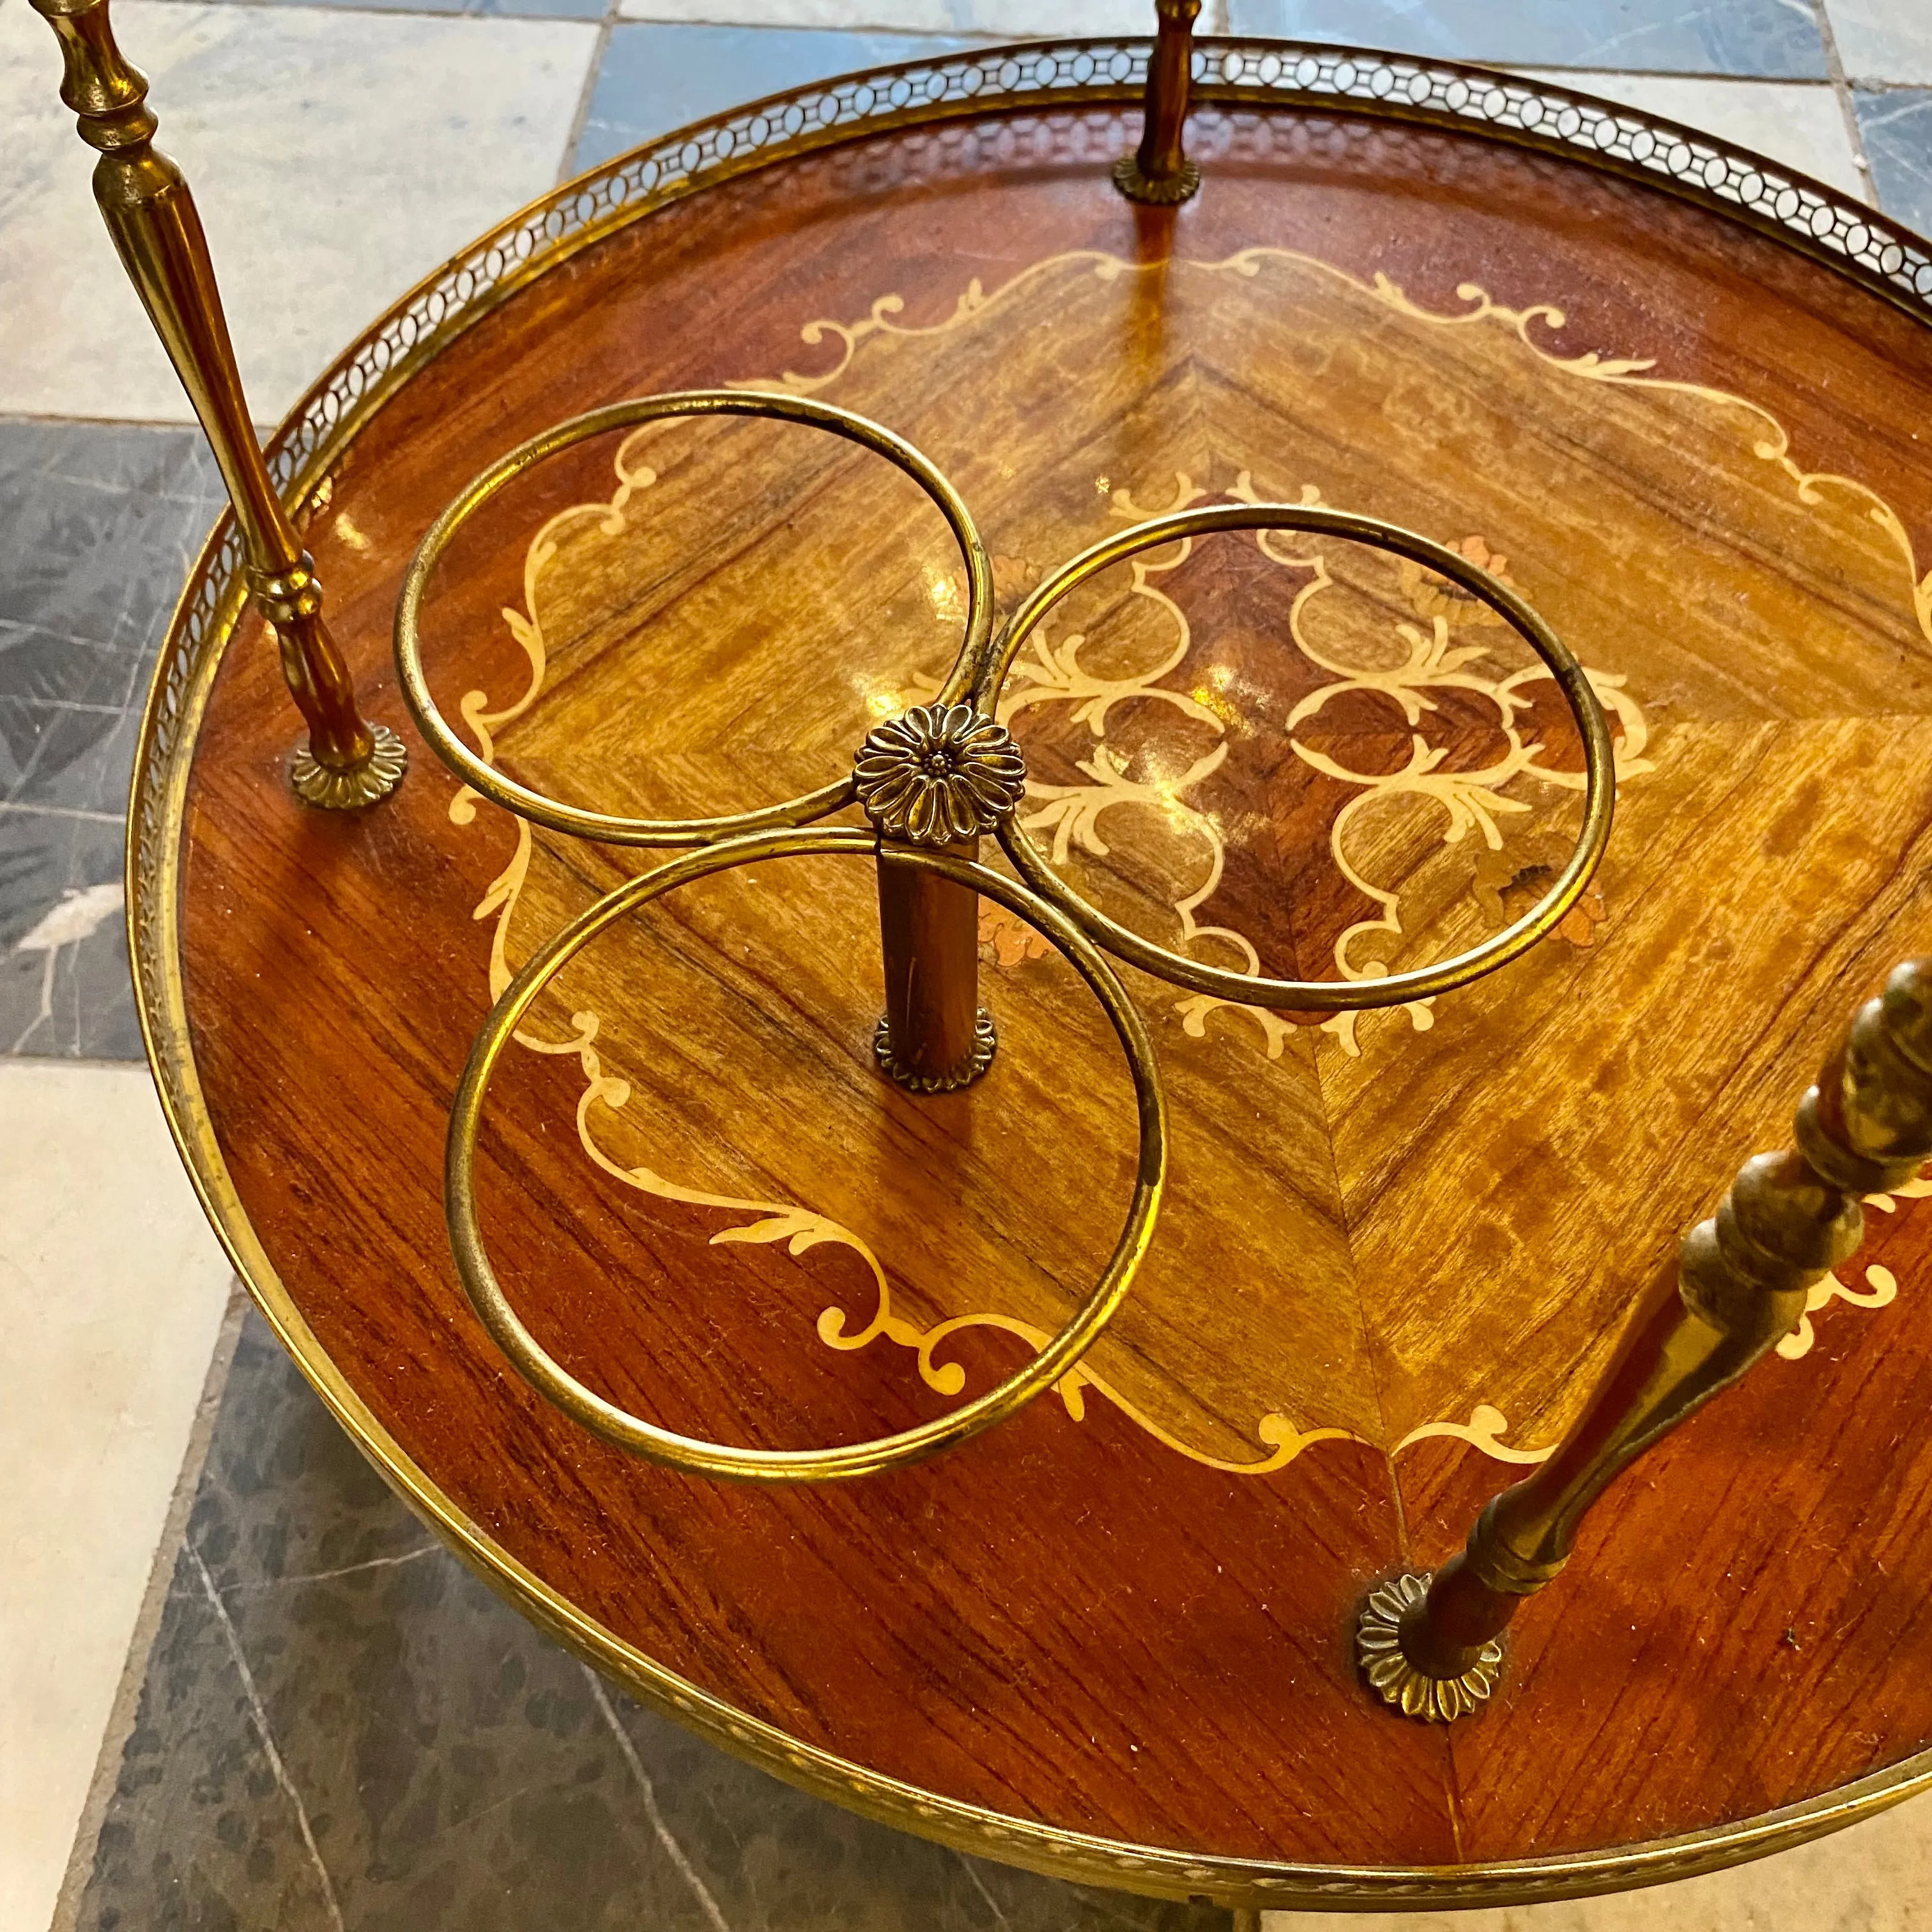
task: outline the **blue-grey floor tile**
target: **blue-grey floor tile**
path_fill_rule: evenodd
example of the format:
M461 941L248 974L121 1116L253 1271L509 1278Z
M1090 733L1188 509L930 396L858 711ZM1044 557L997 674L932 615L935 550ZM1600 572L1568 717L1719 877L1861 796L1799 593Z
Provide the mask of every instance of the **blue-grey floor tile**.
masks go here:
M1855 96L1860 129L1880 202L1886 212L1925 236L1932 236L1932 90L1860 91Z
M488 16L602 20L606 11L605 0L329 0L330 4L349 9ZM280 0L280 4L312 4L314 0Z
M176 428L0 420L0 802L114 812L125 808L133 737L122 721L142 700L155 652L187 569L224 502L214 461L198 431Z
M503 16L602 20L606 13L606 0L325 0L332 9ZM268 0L268 4L314 4L316 0ZM260 4L261 0L245 0L245 4Z
M794 1792L632 1705L536 1633L432 1542L359 1457L251 1312L222 1398L205 1468L76 1917L80 1932L181 1932L273 1927L279 1932L1228 1932L1228 1913L1080 1889L943 1851Z
M0 1053L100 1058L140 1058L120 908L122 830L139 715L156 651L187 569L223 503L217 470L198 431L166 428L0 420Z
M627 22L612 29L572 164L578 171L688 123L771 94L860 69L949 52L972 44L966 40L936 35Z
M1432 58L1514 64L1788 78L1822 78L1827 73L1821 36L1809 6L1784 0L1229 0L1229 31L1237 34L1344 43Z
M0 806L0 1055L140 1060L142 1049L134 1004L122 916L122 826L116 817Z
M0 803L88 812L124 812L138 712L134 706L69 704L0 697Z

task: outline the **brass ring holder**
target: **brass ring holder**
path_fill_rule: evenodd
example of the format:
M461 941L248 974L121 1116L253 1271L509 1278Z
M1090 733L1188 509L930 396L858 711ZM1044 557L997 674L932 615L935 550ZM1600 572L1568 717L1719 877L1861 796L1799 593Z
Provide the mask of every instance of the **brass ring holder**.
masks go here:
M561 422L519 446L472 482L440 514L419 545L404 578L394 622L394 650L403 695L416 724L442 762L482 795L517 815L566 835L628 847L686 846L809 822L851 804L856 794L851 774L782 804L701 820L649 820L608 815L553 800L515 782L476 755L451 729L434 702L423 670L420 635L421 610L436 566L460 528L513 482L552 455L614 430L661 420L734 416L778 419L821 428L884 457L919 484L943 514L958 544L968 574L967 616L962 646L937 702L950 704L965 694L991 630L993 602L991 563L969 512L952 484L920 451L890 430L856 412L802 397L733 390L707 389L669 392L605 406Z
M1324 506L1245 503L1183 510L1150 520L1095 544L1048 575L1016 612L997 641L974 688L975 705L992 716L1006 676L1019 649L1051 610L1068 594L1106 568L1169 542L1213 532L1281 529L1344 538L1404 557L1450 579L1496 613L1532 646L1557 685L1579 729L1586 763L1583 823L1568 861L1543 897L1506 928L1466 951L1429 967L1360 981L1294 981L1245 974L1190 960L1132 933L1078 896L1050 867L1014 814L997 833L1006 854L1034 891L1060 907L1114 956L1186 990L1250 1005L1327 1012L1402 1003L1444 994L1515 960L1556 928L1588 884L1610 837L1615 796L1613 746L1602 710L1578 661L1532 608L1510 588L1457 552L1402 526Z
M777 830L710 844L614 890L547 943L507 986L472 1046L453 1106L446 1144L444 1198L456 1265L470 1304L526 1382L595 1434L616 1447L691 1474L763 1482L821 1482L886 1472L941 1452L1002 1421L1052 1386L1076 1364L1118 1308L1150 1244L1164 1180L1166 1156L1164 1102L1144 1023L1104 955L1069 918L1001 874L943 851L898 847L883 854L885 864L932 874L997 901L1030 923L1070 961L1098 998L1126 1054L1134 1087L1140 1137L1132 1195L1124 1228L1100 1276L1070 1319L1030 1362L987 1391L944 1417L890 1436L820 1450L756 1450L700 1441L661 1428L607 1401L567 1372L532 1336L508 1302L488 1259L476 1208L474 1170L476 1138L490 1074L532 1003L577 953L615 921L680 886L743 865L782 858L880 851L873 835L858 828Z
M505 990L474 1044L456 1094L446 1144L445 1207L458 1272L472 1306L525 1381L555 1406L614 1447L688 1473L748 1482L825 1482L894 1469L952 1447L1009 1417L1075 1367L1119 1306L1151 1240L1165 1172L1165 1103L1150 1040L1107 952L1178 985L1246 1004L1322 1010L1379 1007L1443 993L1515 959L1555 928L1585 887L1607 841L1615 795L1609 726L1579 663L1521 598L1461 554L1398 526L1321 506L1244 504L1186 510L1154 519L1091 546L1048 576L992 643L991 564L967 505L930 459L884 426L836 406L784 394L705 389L644 398L586 412L528 440L476 478L432 524L406 573L395 620L395 652L405 700L434 750L463 782L513 814L569 836L626 846L698 848L614 890L541 948ZM488 1258L473 1196L476 1140L489 1078L530 1004L576 953L618 919L679 886L762 859L864 853L878 861L889 1004L896 982L926 988L874 1041L880 1071L916 1094L953 1090L983 1075L997 1045L990 1016L976 1009L976 898L990 897L1028 922L1067 958L1100 1000L1126 1054L1140 1122L1135 1192L1120 1237L1101 1275L1072 1317L1028 1366L947 1416L892 1436L824 1450L754 1450L686 1438L627 1412L574 1378L538 1344L509 1305ZM1586 767L1583 826L1569 862L1538 904L1498 934L1438 965L1360 982L1292 982L1240 974L1184 959L1121 928L1054 875L1016 822L1024 764L993 713L1013 656L1052 607L1102 570L1166 543L1215 532L1286 529L1353 539L1421 563L1480 598L1528 642L1559 688L1582 735ZM783 804L718 817L675 820L614 817L546 797L506 776L460 742L437 710L423 672L419 631L422 608L434 571L460 527L510 483L547 458L609 430L662 420L722 415L773 418L823 428L886 458L919 483L946 518L968 566L968 614L960 650L937 698L875 728L846 777ZM976 862L978 837L992 832L1022 877L1018 884ZM862 802L872 826L801 830L808 820ZM931 1040L948 1032L968 1050L934 1064L900 1030Z

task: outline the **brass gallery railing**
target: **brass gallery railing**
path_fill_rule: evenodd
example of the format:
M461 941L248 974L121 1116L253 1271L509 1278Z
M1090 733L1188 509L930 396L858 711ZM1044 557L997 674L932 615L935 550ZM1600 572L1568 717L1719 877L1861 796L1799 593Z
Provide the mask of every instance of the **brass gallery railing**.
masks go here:
M990 565L968 508L927 458L882 425L820 402L730 390L645 398L574 418L512 452L464 492L431 527L410 569L397 615L396 650L406 698L428 742L462 779L516 814L564 834L684 854L608 894L538 951L499 999L472 1052L452 1109L445 1207L462 1286L497 1342L538 1391L607 1442L676 1468L740 1480L818 1481L862 1476L942 1451L1008 1417L1076 1364L1119 1305L1154 1234L1166 1160L1162 1086L1144 1026L1106 956L1111 953L1176 985L1251 1005L1313 1011L1384 1005L1448 992L1519 956L1555 928L1586 886L1609 838L1614 792L1609 728L1576 659L1511 590L1454 551L1378 520L1310 506L1244 503L1160 517L1094 546L1054 572L994 637ZM681 1437L613 1406L567 1374L525 1330L492 1272L476 1214L472 1164L489 1077L528 1006L583 946L617 920L690 882L742 864L830 853L871 857L877 868L887 1003L872 1045L880 1073L920 1094L958 1088L986 1070L998 1037L976 996L976 898L996 899L1061 950L1101 1004L1129 1060L1139 1121L1140 1154L1126 1222L1100 1277L1065 1326L1017 1373L945 1418L896 1436L828 1450L756 1451ZM1490 606L1530 644L1559 686L1582 735L1586 767L1583 824L1572 856L1539 904L1475 950L1436 965L1366 982L1300 982L1226 973L1157 947L1108 919L1054 874L1016 818L1025 767L994 714L1014 656L1058 600L1109 566L1184 536L1274 528L1319 532L1390 550L1446 577ZM788 804L728 818L668 822L614 818L530 791L476 758L442 720L422 672L418 620L437 562L456 530L514 476L586 438L638 422L722 413L783 418L849 439L912 476L944 514L968 567L968 614L959 652L938 700L879 726L857 750L851 770ZM1402 1575L1372 1586L1355 1635L1366 1682L1388 1703L1416 1718L1452 1720L1489 1696L1503 1662L1499 1638L1516 1605L1562 1568L1583 1513L1632 1459L1748 1369L1797 1323L1809 1287L1858 1246L1863 1195L1896 1186L1932 1153L1932 961L1906 964L1862 1012L1798 1110L1793 1148L1747 1162L1721 1206L1640 1298L1619 1354L1550 1460L1484 1508L1462 1552L1432 1577ZM1143 140L1112 169L1121 193L1157 206L1186 200L1200 181L1183 140L1190 87L1215 99L1364 106L1439 126L1468 125L1648 179L1777 232L1917 313L1932 298L1932 256L1896 224L1670 125L1480 70L1332 50L1191 42L1199 0L1159 0L1154 43L1068 42L955 56L761 104L711 127L701 152L677 136L623 165L658 171L664 194L791 151L895 118L1145 94ZM404 774L402 740L361 716L308 558L252 433L200 224L181 172L155 148L146 82L115 46L104 0L32 0L62 41L65 100L99 159L94 190L111 234L214 446L235 508L246 584L277 640L290 692L310 728L290 775L307 804L360 809L385 797ZM545 251L580 246L621 213L621 172L547 203L479 257L418 294L378 361L352 370L350 390L390 380L486 283L500 298ZM322 393L280 459L323 448L343 396ZM995 837L1022 883L979 863L978 840ZM871 825L812 830L812 822L856 802Z

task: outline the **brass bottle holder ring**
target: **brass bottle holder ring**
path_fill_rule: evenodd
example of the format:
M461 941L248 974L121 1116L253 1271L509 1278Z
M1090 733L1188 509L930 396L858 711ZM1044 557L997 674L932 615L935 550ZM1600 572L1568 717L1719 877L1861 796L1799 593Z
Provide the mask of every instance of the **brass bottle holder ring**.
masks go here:
M1319 506L1248 503L1190 509L1153 519L1091 546L1048 576L992 642L991 563L968 509L950 483L923 454L884 426L836 406L790 395L707 389L644 398L586 413L529 440L473 482L433 524L406 572L395 619L395 652L405 699L432 748L464 782L513 814L562 833L620 845L698 848L613 890L538 950L504 992L473 1046L455 1098L446 1147L444 1207L458 1273L470 1304L522 1376L547 1400L613 1445L690 1474L757 1482L826 1482L896 1468L949 1448L1010 1416L1075 1367L1120 1304L1150 1241L1166 1171L1165 1102L1145 1026L1106 955L1110 952L1171 983L1247 1004L1318 1010L1380 1007L1445 992L1515 959L1554 928L1583 890L1606 844L1614 801L1613 747L1600 707L1577 661L1517 595L1458 553L1394 524ZM1062 598L1103 569L1166 543L1216 532L1285 529L1352 539L1417 562L1479 598L1528 642L1558 686L1582 736L1586 766L1583 824L1571 856L1547 893L1526 914L1485 943L1435 966L1358 982L1298 982L1246 976L1184 958L1122 928L1060 880L1021 829L1009 803L990 823L1023 884L905 830L868 795L873 827L799 828L859 798L854 775L779 806L702 820L646 820L596 813L534 793L484 762L456 737L436 709L422 672L419 611L435 567L458 528L512 481L546 458L605 431L653 421L723 414L770 417L822 428L886 458L920 484L946 518L968 566L968 616L960 651L926 721L988 734L1005 676L1021 645ZM882 896L922 878L992 898L1024 920L1064 954L1100 999L1127 1055L1141 1130L1135 1192L1122 1234L1100 1278L1074 1315L1028 1366L946 1416L890 1437L824 1450L757 1450L686 1438L628 1413L575 1379L535 1340L505 1298L484 1249L474 1200L475 1144L489 1077L531 1003L572 957L617 919L682 884L761 859L860 853L878 860Z
M1072 1370L1118 1308L1149 1245L1163 1185L1167 1156L1164 1102L1144 1023L1103 952L1063 914L999 873L940 850L880 844L868 830L838 827L770 831L708 844L614 889L546 944L507 986L472 1046L453 1105L446 1147L444 1204L458 1274L471 1306L525 1380L554 1404L614 1446L691 1474L763 1482L821 1482L881 1473L940 1453L1004 1420ZM999 902L1029 923L1066 957L1099 1000L1124 1050L1133 1084L1141 1136L1132 1195L1123 1230L1099 1278L1070 1319L1031 1360L990 1390L943 1417L890 1436L821 1450L758 1450L699 1441L652 1424L607 1400L568 1373L531 1335L506 1298L487 1255L476 1210L474 1172L476 1137L490 1074L532 1002L576 954L616 920L679 886L750 862L837 853L876 856L883 865L934 874Z
M684 847L814 820L852 803L856 794L851 774L782 804L711 818L652 820L604 814L554 800L520 784L477 756L450 728L430 694L422 663L419 618L430 580L447 547L462 525L518 478L548 458L600 434L655 421L727 416L776 418L824 429L885 458L918 484L941 512L958 544L967 571L967 617L961 648L936 702L951 704L966 694L991 633L994 598L990 560L967 506L949 480L920 452L892 431L856 412L800 396L734 390L672 392L608 406L565 421L521 444L472 481L439 515L418 546L404 579L394 622L394 652L403 696L420 731L444 764L481 795L520 817L571 836L630 847Z
M973 692L976 708L993 716L1006 676L1019 649L1057 603L1102 570L1172 542L1213 532L1280 529L1345 538L1408 559L1450 580L1494 610L1532 647L1559 688L1580 732L1586 764L1583 823L1569 860L1542 898L1510 926L1477 946L1434 965L1360 981L1294 981L1244 974L1186 958L1123 927L1073 891L1052 868L1013 814L996 835L1014 867L1038 894L1064 911L1111 953L1186 990L1252 1006L1327 1012L1396 1004L1446 993L1517 958L1554 931L1584 890L1604 852L1611 827L1615 791L1613 746L1601 707L1580 663L1543 620L1516 592L1456 551L1397 525L1323 506L1245 503L1186 509L1149 520L1095 544L1050 574L1024 602L995 642Z

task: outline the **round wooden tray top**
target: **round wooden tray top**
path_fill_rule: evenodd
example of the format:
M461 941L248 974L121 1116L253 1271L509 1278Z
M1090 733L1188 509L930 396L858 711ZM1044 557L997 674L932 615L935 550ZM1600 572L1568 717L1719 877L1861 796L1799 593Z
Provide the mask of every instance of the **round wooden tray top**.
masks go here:
M917 443L962 488L995 556L1001 606L1122 520L1203 500L1299 498L1382 515L1459 546L1522 589L1592 671L1617 733L1620 802L1608 859L1560 935L1505 972L1432 1004L1302 1023L1126 975L1154 1028L1172 1114L1169 1204L1130 1302L1077 1375L991 1436L910 1472L806 1492L706 1484L626 1460L545 1406L508 1370L460 1297L439 1200L448 1101L494 991L544 936L649 857L536 832L460 790L418 740L399 794L362 817L302 808L284 776L297 722L218 530L176 616L143 736L130 853L136 969L158 1076L188 1160L248 1284L336 1411L390 1478L523 1609L656 1705L782 1775L916 1832L1084 1880L1259 1904L1546 1898L1682 1874L1823 1831L1932 1780L1932 1331L1919 1189L1876 1204L1870 1243L1774 1358L1612 1491L1561 1581L1523 1611L1496 1705L1450 1732L1390 1714L1356 1676L1352 1615L1372 1579L1450 1552L1480 1502L1554 1441L1604 1361L1630 1297L1752 1150L1774 1144L1837 1028L1895 959L1928 947L1932 540L1932 343L1906 285L1932 263L1858 210L1703 143L1697 179L1754 182L1752 221L1635 179L1673 137L1540 88L1414 64L1220 46L1190 136L1207 184L1178 214L1133 208L1107 180L1136 131L1133 43L967 56L799 97L612 165L494 236L371 331L278 440L341 640L374 715L401 726L388 641L400 573L435 512L497 454L562 417L630 394L734 382L808 393L869 413ZM746 868L656 904L574 963L499 1072L478 1156L482 1215L503 1283L546 1348L613 1400L688 1432L772 1447L857 1440L941 1413L1065 1320L1118 1227L1135 1140L1129 1083L1104 1018L1061 960L988 905L981 982L1002 1041L990 1075L959 1095L915 1100L871 1068L880 974L871 866L836 856ZM1077 887L1151 938L1238 969L1363 979L1462 947L1534 899L1576 832L1580 760L1556 690L1508 632L1438 579L1346 543L1220 536L1111 573L1060 610L1009 681L1003 712L1030 760L1028 823ZM424 637L439 701L526 783L605 811L669 816L748 808L837 777L868 726L937 687L964 617L958 550L912 486L861 451L796 427L731 420L610 436L530 473L466 530L434 586Z

